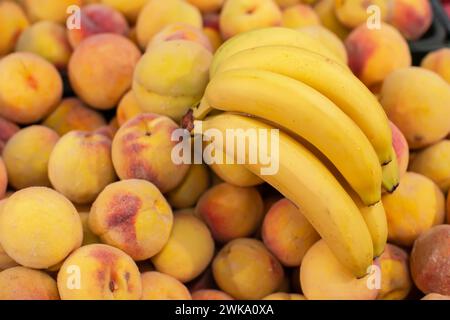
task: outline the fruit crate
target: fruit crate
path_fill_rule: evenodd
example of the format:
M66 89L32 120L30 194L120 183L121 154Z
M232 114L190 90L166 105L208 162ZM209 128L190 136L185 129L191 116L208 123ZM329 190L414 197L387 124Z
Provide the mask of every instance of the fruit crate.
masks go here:
M444 47L450 47L450 9L445 9L445 7L450 8L450 0L430 0L432 6L434 19L430 28L427 32L421 39L414 41L410 41L409 44L413 59L414 65L419 65L424 56L431 51Z

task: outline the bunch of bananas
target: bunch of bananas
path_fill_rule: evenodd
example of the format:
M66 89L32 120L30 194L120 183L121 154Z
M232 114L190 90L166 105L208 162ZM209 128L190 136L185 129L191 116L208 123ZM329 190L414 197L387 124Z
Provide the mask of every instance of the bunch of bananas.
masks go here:
M380 201L382 188L391 193L398 184L398 168L392 144L392 136L386 115L375 97L351 72L347 67L317 41L300 32L282 28L266 28L244 33L229 40L217 51L211 68L210 81L200 105L192 110L191 115L196 120L202 120L203 129L212 128L226 134L227 129L280 129L279 142L279 171L273 175L261 175L262 163L245 163L240 167L251 172L270 184L301 208L306 217L333 251L337 258L358 278L365 275L374 258L383 252L387 236L387 225L384 210ZM213 110L222 111L217 115L210 115Z

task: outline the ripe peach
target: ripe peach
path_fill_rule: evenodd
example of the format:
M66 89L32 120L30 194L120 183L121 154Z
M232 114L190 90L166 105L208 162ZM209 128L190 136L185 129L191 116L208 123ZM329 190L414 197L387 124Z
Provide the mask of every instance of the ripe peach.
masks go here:
M71 131L62 137L55 146L51 154L48 167L49 178L54 188L66 196L72 201L79 204L92 203L99 193L108 185L116 180L116 177L111 158L111 142L110 138L100 133L80 131Z
M421 63L421 67L431 70L438 74L445 80L450 84L450 48L444 48L437 50L433 51L427 54Z
M158 253L168 241L172 227L173 219L172 211L166 200L157 188L151 183L144 180L132 179L118 182L108 185L99 195L92 206L89 218L90 229L101 238L102 242L118 248L122 250L135 260L146 260Z
M198 200L203 193L209 188L210 184L210 177L209 172L206 166L202 164L192 164L186 176L179 186L175 189L171 191L167 194L167 198L172 207L179 209L192 207L196 205Z
M43 187L31 187L16 192L7 200L0 215L0 242L7 255L22 265L31 268L49 268L63 261L69 253L81 245L83 232L79 215L72 203L62 195L51 189Z
M12 258L8 256L0 244L0 271L3 270L10 268L11 268L18 265ZM0 215L6 201L9 196L7 198L6 196L1 200L0 201Z
M223 40L221 35L219 31L217 29L210 27L204 27L203 30L203 32L208 39L210 44L211 44L212 52L216 52L219 47L223 44Z
M226 0L187 0L188 2L197 7L200 11L204 13L215 12L219 11L223 5L225 1Z
M95 34L108 33L112 33L127 36L130 28L126 19L121 13L108 5L98 4L90 4L82 8L80 12L80 21L81 23L80 28L69 29L67 32L70 45L75 48L85 39Z
M141 274L142 284L142 300L192 300L191 294L184 284L179 281L173 277L159 272L146 272Z
M210 165L210 167L216 176L221 180L239 187L251 187L259 185L265 182L261 178L251 172L241 165L235 164L217 164L215 163Z
M400 177L402 177L407 171L409 163L409 146L407 140L403 134L400 130L393 122L389 121L391 129L393 142L393 147L396 153L399 170Z
M247 188L239 187L227 183L223 183L213 187L205 193L203 195L198 202L196 208L196 214L202 217L210 229L215 240L224 243L226 243L234 239L248 237L255 233L262 221L264 212L263 202L261 196L257 190L251 187Z
M3 157L7 170L9 183L17 190L32 186L50 186L50 182L48 176L48 166L50 155L59 138L58 134L52 130L46 127L38 125L34 125L24 128L17 133L6 143L3 153Z
M430 145L439 141L447 136L450 131L450 123L448 120L450 117L450 87L441 77L430 71L422 68L412 67L393 71L385 80L382 87L380 100L389 118L401 131L405 136L408 142L410 148L416 149Z
M289 28L300 28L308 26L316 25L320 25L320 19L315 11L310 6L303 4L299 4L287 8L283 10L282 15L282 26Z
M390 194L385 194L382 199L388 222L388 237L391 242L404 246L412 246L416 238L423 232L431 228L432 226L443 222L445 213L445 200L442 192L435 183L426 177L416 173L411 172L407 172L400 181L400 185L394 193Z
M277 292L279 293L274 293L267 296L262 299L263 300L306 300L306 299L303 295L294 293L289 293Z
M278 26L282 24L282 13L280 9L273 0L250 0L246 1L240 0L227 0L222 9L220 17L220 29L224 39L228 39L240 33L265 27Z
M105 120L102 115L92 109L89 108L76 98L67 98L62 100L55 110L44 120L42 124L56 131L59 135L63 135L71 131L77 130L88 131L94 130L106 125Z
M303 293L308 300L343 300L347 299L356 300L373 300L377 298L378 290L368 285L372 277L370 274L360 279L355 278L353 274L339 262L332 252L323 240L320 240L309 249L303 259L300 271L300 280Z
M189 281L200 275L207 267L213 258L214 250L214 243L210 232L207 227L201 220L190 214L182 214L178 213L174 218L172 233L167 243L164 247L157 255L151 259L157 271L164 273L173 277L184 283Z
M249 299L251 300L260 299L276 291L280 286L284 277L284 272L282 266L270 252L265 247L262 242L254 239L240 238L230 242L222 248L213 261L213 272L215 280L220 289L237 299Z
M308 221L304 217L300 209L287 199L283 199L272 205L265 217L262 228L262 236L264 243L267 247L280 261L283 265L291 267L299 266L305 254L312 245L320 239L320 237Z
M167 0L163 1L155 0L149 0L140 13L136 24L138 41L142 49L146 48L148 44L156 34L162 30L166 26L173 23L185 23L198 28L202 28L202 19L200 11L195 7L186 1L178 0Z
M309 35L312 37L317 39L332 52L335 56L339 58L339 60L347 64L348 60L346 49L343 43L336 34L324 27L320 25L314 25L310 26L306 26L301 28L298 30Z
M186 40L195 42L201 45L209 51L213 51L212 46L210 42L208 37L203 33L202 29L193 26L185 23L175 23L168 25L155 35L149 43L147 47L147 51L154 47L163 42L169 41L180 40Z
M123 97L119 103L118 107L116 112L118 125L121 126L126 122L131 119L140 114L143 113L142 109L138 103L133 91L131 90L123 96Z
M9 120L22 124L27 124L39 121L49 113L50 113L60 100L62 95L62 80L56 68L51 64L42 58L34 54L21 52L8 55L0 60L0 115Z
M138 102L142 110L167 116L177 121L181 119L191 107L199 102L203 94L209 78L208 72L212 58L212 53L199 44L191 41L183 40L175 40L173 41L163 42L149 50L142 58L139 62L134 73L133 91Z
M336 0L335 11L336 16L341 23L350 28L355 28L369 20L371 16L370 10L372 6L376 6L377 10L377 14L379 11L379 17L382 21L386 21L389 16L390 12L390 0Z
M343 41L349 34L350 30L341 23L337 18L335 14L335 0L320 0L314 7L315 11L319 17L322 25L334 33Z
M426 148L419 152L411 163L410 170L421 174L433 180L441 189L444 193L448 191L450 187L450 140L443 140L435 144Z
M131 87L133 73L141 54L139 50L131 41L124 37L116 34L98 34L88 38L80 44L75 50L69 62L69 76L71 84L74 90L81 99L89 105L97 109L110 109L116 106L122 97Z
M409 257L408 253L399 247L387 243L385 251L378 260L381 268L381 287L377 299L380 300L402 300L407 297L412 287L412 283L409 271Z
M61 25L55 22L49 21L42 21L34 24L23 31L17 42L15 49L18 52L30 52L41 56L61 70L66 69L72 52L72 50L68 41L65 28Z
M59 300L59 296L56 281L47 274L41 271L31 269L19 266L17 266L0 272L0 286L3 290L0 290L0 300Z
M210 289L201 289L203 290L199 290L192 293L192 299L195 300L234 300L232 297L224 292L218 290Z
M282 8L286 8L304 2L301 0L275 0L276 3Z
M61 299L66 300L140 300L142 293L142 287L140 275L138 268L134 261L122 251L116 248L107 245L99 244L93 244L82 247L74 252L66 259L58 273L57 283Z
M407 42L396 29L387 24L383 23L379 29L369 29L366 24L359 26L350 33L345 42L349 60L349 65L353 72L366 86L370 87L378 85L392 72L397 69L409 67L411 64L411 56Z
M2 1L0 4L0 31L1 29L0 38L0 57L12 52L15 46L16 42L22 31L28 27L29 23L27 18L21 7L17 4L11 1Z
M28 16L32 21L36 21L45 20L52 21L60 23L64 23L69 16L67 12L68 7L75 5L81 7L83 3L83 0L24 0L24 6L26 10Z
M8 140L16 133L21 129L14 123L1 117L0 118L0 154L2 154L5 145Z
M450 295L450 237L450 225L439 225L425 232L415 241L410 260L412 277L417 287L426 294L431 293L437 293L443 295Z
M109 6L121 12L128 20L131 24L135 24L138 17L139 13L148 1L149 0L135 0L131 1L127 0L98 0L96 1Z
M145 113L135 117L124 124L115 135L112 147L112 157L115 169L118 175L122 179L143 179L152 182L160 189L162 193L166 193L174 189L181 183L188 171L190 166L186 164L175 164L172 158L172 151L178 142L171 139L173 132L179 128L172 120L164 116L149 113Z
M390 23L400 31L406 39L411 40L419 39L429 28L432 22L433 14L429 0L394 0L393 3L392 11L390 19Z

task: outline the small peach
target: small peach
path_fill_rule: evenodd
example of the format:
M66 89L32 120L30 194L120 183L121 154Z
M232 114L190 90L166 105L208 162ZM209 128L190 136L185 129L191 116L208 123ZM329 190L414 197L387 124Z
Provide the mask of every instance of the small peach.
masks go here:
M63 87L62 80L56 68L50 63L44 59L34 54L21 52L8 55L0 60L0 115L11 121L22 124L27 124L36 122L40 120L50 113L61 99Z
M81 7L83 3L82 0L24 0L24 6L29 17L33 21L38 21L45 20L52 21L60 23L64 23L69 16L67 12L68 7L72 6L76 6Z
M251 187L247 188L239 187L226 183L222 183L213 187L202 195L196 206L196 214L202 217L210 229L215 240L222 243L226 243L234 239L248 237L255 233L262 221L263 217L263 202L261 196L257 190Z
M111 155L111 142L110 138L101 133L80 131L71 131L62 137L55 146L51 154L48 166L48 174L53 187L74 202L79 204L92 203L99 193L108 185L116 180L116 176L112 162Z
M135 24L139 14L142 9L149 0L131 0L133 1L127 0L98 0L96 1L109 6L121 12L128 20L131 24Z
M308 26L316 25L320 25L320 19L317 14L313 9L313 8L307 5L303 4L299 4L287 8L283 10L282 15L282 24L284 27L296 29L296 28L300 28Z
M81 221L78 212L69 200L54 190L43 187L30 187L16 192L6 201L0 215L0 243L6 253L13 259L24 266L32 268L48 268L56 265L64 260L70 253L81 245L83 233Z
M175 164L172 158L172 152L178 141L172 141L172 133L179 128L174 121L164 116L149 113L145 113L135 117L124 124L115 135L112 147L112 157L115 169L118 175L122 179L143 179L152 182L160 189L162 193L166 193L174 189L181 183L188 171L190 166L186 164Z
M18 190L28 187L35 186L50 186L50 182L48 176L48 165L51 153L59 138L58 134L54 131L44 126L34 125L25 128L16 133L6 144L3 153L3 157L7 169L9 182L11 186Z
M346 38L351 31L339 21L336 16L335 11L335 0L320 0L314 7L315 11L319 17L322 25L335 34L342 40Z
M431 70L438 74L445 80L450 84L450 48L444 48L437 50L433 51L427 54L421 63L421 67Z
M59 300L59 296L56 281L47 274L41 271L18 266L0 272L0 287L2 288L0 291L0 300Z
M118 125L121 126L129 120L142 113L144 113L137 101L133 91L131 90L123 96L123 97L119 103L118 107L116 112Z
M219 290L209 289L201 289L203 290L199 290L192 293L192 299L195 300L234 300L231 296Z
M158 272L146 272L141 274L142 284L142 300L190 300L192 299L191 295L189 291L183 283L172 277L168 275Z
M27 28L29 24L27 17L22 9L18 4L11 1L0 1L0 31L1 29L0 38L0 57L1 57L13 51L17 40L23 30Z
M99 244L91 244L80 248L74 252L65 260L58 273L57 282L60 295L62 300L140 300L142 293L142 286L140 274L137 266L133 260L121 250L107 245Z
M215 12L219 11L222 7L225 1L226 0L186 0L190 3L195 6L202 12L206 13L211 12Z
M420 38L429 28L433 19L433 13L429 0L396 0L392 1L393 5L392 11L390 19L390 23L395 27L409 40L415 40Z
M369 20L375 12L381 21L386 21L389 16L390 12L390 0L335 0L335 12L336 16L341 23L350 28L355 28ZM371 10L372 7L376 8L376 11Z
M210 233L207 227L201 220L190 214L178 214L174 216L174 220L172 232L168 241L164 248L156 255L151 259L157 271L164 273L173 277L184 283L192 280L201 274L207 267L213 258L214 250L214 243Z

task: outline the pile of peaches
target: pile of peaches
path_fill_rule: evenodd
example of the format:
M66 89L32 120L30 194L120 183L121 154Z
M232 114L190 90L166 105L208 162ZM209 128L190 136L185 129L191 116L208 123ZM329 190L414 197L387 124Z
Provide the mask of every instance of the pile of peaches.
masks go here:
M302 292L299 273L307 274L308 286L317 286L314 298L369 299L450 299L450 104L450 48L443 48L431 52L414 68L407 41L421 38L430 27L434 17L428 0L26 0L0 0L0 299L223 299L271 299L296 300L309 299ZM177 143L171 137L187 110L200 101L208 81L208 70L215 52L225 40L246 31L273 26L304 30L345 59L353 72L379 99L392 123L394 144L401 170L401 183L394 193L384 195L382 200L388 221L389 237L385 251L376 261L381 277L370 284L364 279L356 279L338 264L313 228L293 204L259 179L233 176L233 167L225 165L177 164L172 161L171 152ZM301 263L308 252L308 262Z

